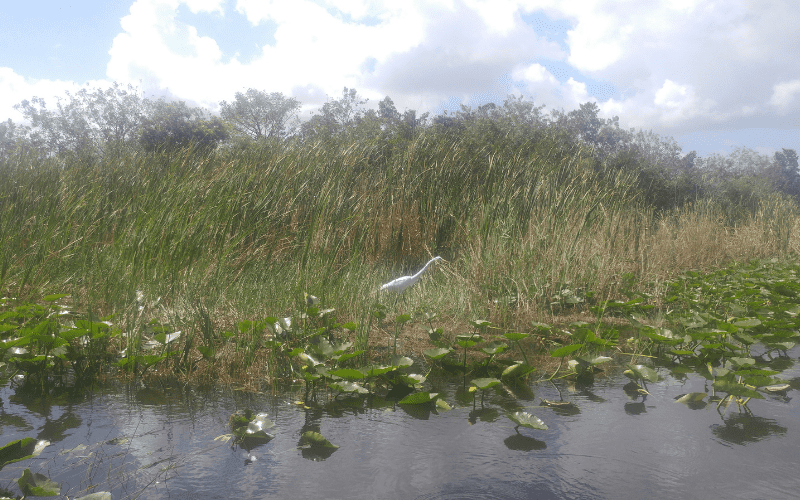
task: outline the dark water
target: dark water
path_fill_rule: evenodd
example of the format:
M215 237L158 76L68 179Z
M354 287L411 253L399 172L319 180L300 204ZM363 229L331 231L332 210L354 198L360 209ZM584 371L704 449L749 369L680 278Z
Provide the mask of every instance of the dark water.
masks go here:
M144 389L138 385L102 389L77 401L24 400L7 387L1 389L0 445L27 436L52 441L39 457L6 466L0 473L0 487L19 495L14 479L27 467L60 483L62 493L74 498L96 491L111 491L114 499L131 498L310 498L511 499L680 498L775 499L800 497L800 406L796 397L800 382L800 370L793 368L782 373L794 386L785 394L749 402L745 410L734 404L717 409L716 403L690 407L674 400L680 394L706 391L708 382L694 375L682 381L669 377L648 386L652 395L633 399L621 389L628 380L616 375L579 388L566 382L532 384L528 390L490 392L475 412L456 385L442 383L436 388L453 407L451 411L407 410L381 399L347 399L311 409L295 404L298 394L271 396L218 389L209 391L179 386ZM265 413L276 423L273 440L248 451L218 437L229 432L228 419L232 412L246 408ZM306 430L317 430L340 448L325 458L298 447L299 435ZM504 413L521 409L537 415L550 427L546 431L520 428L518 433ZM570 401L576 406L564 409L539 407L541 399Z

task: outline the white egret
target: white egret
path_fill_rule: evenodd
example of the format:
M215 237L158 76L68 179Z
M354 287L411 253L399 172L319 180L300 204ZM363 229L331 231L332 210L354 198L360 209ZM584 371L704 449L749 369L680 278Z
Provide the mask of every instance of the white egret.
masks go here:
M379 290L386 290L400 294L417 282L431 263L432 263L443 258L439 256L437 256L426 263L426 265L417 273L411 276L404 276L393 280L381 286Z

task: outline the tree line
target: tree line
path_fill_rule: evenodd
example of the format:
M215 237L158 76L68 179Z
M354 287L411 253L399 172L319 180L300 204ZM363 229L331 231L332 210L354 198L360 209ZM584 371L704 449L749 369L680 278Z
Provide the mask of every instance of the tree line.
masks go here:
M190 147L202 149L241 149L276 142L335 141L374 141L387 157L403 149L423 133L435 140L457 140L476 154L488 156L501 148L527 149L545 134L557 135L563 144L582 144L594 158L598 170L613 173L623 170L636 172L642 197L659 210L674 208L692 201L713 196L736 209L755 209L760 198L776 191L800 201L800 175L797 152L787 148L768 156L743 147L727 155L713 154L701 159L694 150L685 155L675 140L649 131L621 128L618 117L600 119L597 103L588 102L571 111L553 110L545 112L543 107L521 97L509 97L501 105L490 103L474 108L463 104L458 111L434 116L412 110L399 111L388 95L373 108L353 89L344 88L341 97L327 100L308 120L300 120L301 102L280 93L251 89L236 93L233 100L219 102L219 117L183 101L143 98L135 87L115 84L106 89L83 89L58 99L54 108L38 97L23 101L14 107L23 114L26 123L0 122L0 166L20 157L41 159L74 155L93 158L134 151L152 152Z

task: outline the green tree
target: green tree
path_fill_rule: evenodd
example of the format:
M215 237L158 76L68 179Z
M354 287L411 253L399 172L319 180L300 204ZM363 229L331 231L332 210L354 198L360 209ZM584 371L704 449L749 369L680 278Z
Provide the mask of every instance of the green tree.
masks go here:
M304 123L301 128L302 137L322 136L331 137L338 135L354 127L364 117L365 111L362 106L367 103L368 99L360 99L356 90L344 87L341 99L328 100L311 119Z
M184 101L174 101L168 102L163 97L155 101L146 101L146 117L139 133L139 142L146 151L152 151L164 148L180 148L185 147L193 143L203 147L214 147L221 141L226 140L229 136L228 130L223 121L217 117L207 117L205 112L198 108L189 107Z
M295 116L301 105L295 98L287 97L279 92L269 93L250 88L245 93L237 92L232 103L225 101L220 102L220 114L223 120L227 121L238 132L254 139L265 138L284 138L286 134L286 126L290 119Z
M133 141L143 118L143 102L135 88L130 85L125 88L116 83L106 89L82 89L75 93L66 92L66 97L57 99L56 109L48 109L44 99L37 97L23 101L15 106L31 124L30 141L35 145L46 150L50 154L61 154L65 152L102 152Z

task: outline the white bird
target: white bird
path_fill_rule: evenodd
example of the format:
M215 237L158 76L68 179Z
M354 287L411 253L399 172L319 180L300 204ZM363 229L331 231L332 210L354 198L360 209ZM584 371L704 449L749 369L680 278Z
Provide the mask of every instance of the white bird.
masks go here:
M426 263L426 265L417 273L411 276L404 276L393 280L381 286L379 290L386 290L400 294L408 288L417 282L431 263L432 263L443 258L439 256L437 256Z

